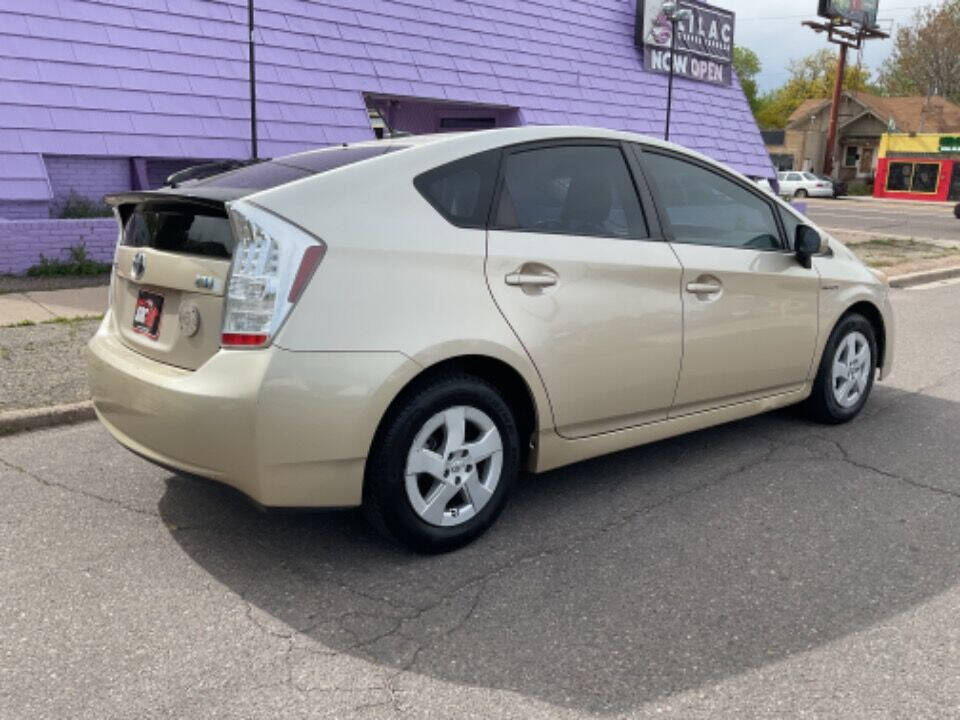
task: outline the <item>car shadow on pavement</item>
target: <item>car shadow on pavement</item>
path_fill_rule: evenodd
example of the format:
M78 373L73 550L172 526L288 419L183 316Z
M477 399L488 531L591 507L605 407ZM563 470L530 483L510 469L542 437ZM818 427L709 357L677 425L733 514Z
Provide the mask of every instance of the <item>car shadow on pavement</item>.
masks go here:
M960 473L955 462L960 403L878 386L868 412L849 425L832 428L812 425L790 411L773 413L525 478L499 522L478 543L436 558L413 555L379 540L356 512L262 514L233 492L215 483L171 477L158 507L174 538L194 561L249 603L334 651L453 683L513 691L561 706L596 712L620 712L761 667L868 628L960 582Z

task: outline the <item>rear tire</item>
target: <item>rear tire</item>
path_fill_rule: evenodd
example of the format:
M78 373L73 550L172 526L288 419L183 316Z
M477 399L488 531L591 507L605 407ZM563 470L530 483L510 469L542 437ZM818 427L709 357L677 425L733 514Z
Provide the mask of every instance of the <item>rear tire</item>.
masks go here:
M838 424L850 421L862 410L872 389L877 365L877 342L872 324L860 314L852 313L842 317L832 332L825 347L811 395L805 403L805 409L812 420L827 424Z
M804 189L799 189L795 192L794 197L802 199L807 197L808 196L808 192Z
M412 387L384 420L372 447L365 474L363 508L368 519L382 534L419 552L434 553L447 551L463 546L482 534L500 515L521 466L519 433L513 413L496 388L480 378L455 372Z

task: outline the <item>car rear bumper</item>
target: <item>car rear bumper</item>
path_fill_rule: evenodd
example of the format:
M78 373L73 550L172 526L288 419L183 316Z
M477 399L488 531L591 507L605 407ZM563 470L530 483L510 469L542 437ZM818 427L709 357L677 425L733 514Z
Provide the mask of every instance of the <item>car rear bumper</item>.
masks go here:
M88 346L88 373L95 409L101 422L122 445L158 464L226 483L267 507L340 507L357 505L361 502L364 464L375 429L391 399L420 368L402 353L331 353L291 352L275 346L259 350L221 350L196 370L185 370L151 360L128 348L111 331L109 314Z

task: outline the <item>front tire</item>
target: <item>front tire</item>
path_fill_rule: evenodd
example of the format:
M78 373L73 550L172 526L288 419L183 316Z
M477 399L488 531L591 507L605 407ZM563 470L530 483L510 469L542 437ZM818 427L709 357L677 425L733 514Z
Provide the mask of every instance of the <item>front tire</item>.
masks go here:
M806 410L813 420L827 424L838 424L850 421L862 410L872 389L877 365L877 343L873 326L864 316L852 312L842 318L832 332L824 350L811 395L806 402Z
M520 470L521 459L519 434L513 413L496 388L480 378L465 374L450 374L413 387L384 420L368 459L364 485L364 511L371 523L387 537L421 552L443 552L462 546L479 536L496 520L505 505L508 493Z

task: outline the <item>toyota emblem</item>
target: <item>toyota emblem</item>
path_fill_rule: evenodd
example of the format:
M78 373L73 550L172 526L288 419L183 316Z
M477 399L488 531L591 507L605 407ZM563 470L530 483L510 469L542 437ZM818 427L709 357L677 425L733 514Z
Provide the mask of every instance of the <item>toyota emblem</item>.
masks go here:
M137 252L134 257L131 266L131 271L134 279L139 279L143 274L145 270L145 257L143 252Z

